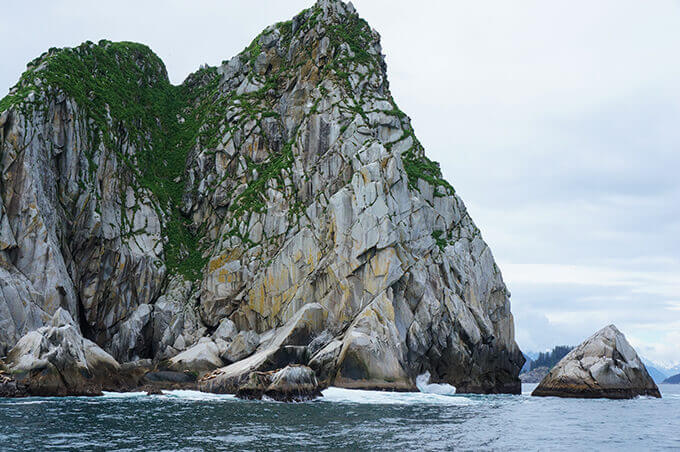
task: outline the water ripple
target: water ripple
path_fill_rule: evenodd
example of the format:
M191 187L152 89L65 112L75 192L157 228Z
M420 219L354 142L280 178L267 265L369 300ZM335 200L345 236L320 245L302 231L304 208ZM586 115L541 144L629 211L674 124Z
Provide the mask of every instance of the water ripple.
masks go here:
M263 449L292 450L308 449L331 450L448 450L452 449L553 450L645 450L680 449L677 417L680 412L680 386L663 385L663 399L643 398L625 401L536 398L529 397L531 386L526 387L523 396L492 396L354 391L332 388L325 390L323 398L312 402L288 404L239 400L229 395L206 394L194 391L171 391L162 396L148 396L144 393L107 393L102 398L83 398L3 399L0 403L0 450L181 450L185 451Z

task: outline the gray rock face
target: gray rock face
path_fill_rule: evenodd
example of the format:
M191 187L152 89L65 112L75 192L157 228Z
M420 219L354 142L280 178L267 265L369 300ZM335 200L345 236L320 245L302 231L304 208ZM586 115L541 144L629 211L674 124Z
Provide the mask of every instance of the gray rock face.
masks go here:
M242 331L236 335L231 343L226 348L222 356L227 361L233 363L241 360L253 354L257 348L260 342L259 335L253 331Z
M399 112L389 93L378 35L340 1L323 1L294 19L293 33L285 27L269 27L254 41L253 60L241 54L218 69L220 91L229 112L215 126L224 131L214 149L197 150L187 178L195 183L185 196L183 209L200 224L206 224L215 240L201 287L201 317L210 326L226 315L241 329L263 333L283 326L307 303L319 303L328 314L323 326L336 340L311 361L330 384L348 387L413 390L415 376L429 370L435 381L449 382L464 392L519 392L518 374L523 360L515 341L507 291L490 251L453 189L442 179L437 166L425 158L407 117ZM339 44L332 25L340 23L357 35L356 46ZM273 112L265 121L248 120L248 112L253 108ZM279 84L260 95L274 75L292 81ZM210 180L223 181L211 192ZM233 193L231 200L221 193Z
M72 395L95 395L100 394L103 386L110 384L120 368L116 360L93 342L83 338L68 313L60 307L54 315L49 325L30 332L23 336L7 356L7 366L10 372L21 384L26 386L28 394L37 396Z
M618 399L645 396L661 397L659 390L635 351L630 345L623 334L613 325L609 325L596 333L564 357L546 376L531 395L585 398L609 398Z
M206 334L206 329L200 320L196 307L197 301L197 293L193 290L191 282L185 280L181 277L177 276L171 278L165 291L155 302L152 319L153 323L153 335L151 343L153 350L153 357L159 360L170 358L190 347Z
M220 367L224 364L220 358L219 348L215 343L208 338L202 338L197 344L183 352L182 352L170 359L170 369L177 371L193 371L202 374Z
M298 402L315 399L322 396L320 385L313 370L305 366L290 365L275 372L252 372L245 383L239 387L236 393L236 397L247 399L261 399L265 397L278 401L293 402Z
M3 132L0 136L0 153L2 212L0 219L0 252L2 297L0 301L0 320L9 327L0 329L0 349L11 347L24 333L44 324L57 309L63 308L83 323L91 338L113 352L111 339L116 335L122 322L129 318L139 305L153 302L158 295L165 272L162 256L160 219L150 200L153 194L130 184L134 173L122 160L136 153L135 147L120 136L118 153L104 146L101 139L93 137L92 124L81 105L58 90L36 90L22 102L3 112ZM121 358L128 358L130 343L114 351ZM155 75L159 79L166 74L163 69Z
M437 164L427 159L406 115L399 110L391 96L378 34L341 0L321 0L291 20L266 28L244 52L217 68L203 68L178 87L170 87L162 63L138 46L118 43L86 44L70 52L54 50L35 61L12 95L13 102L1 112L2 202L0 229L0 327L0 352L13 346L23 334L45 324L60 306L77 319L83 333L121 361L185 357L216 365L222 358L233 363L201 383L203 390L234 391L252 371L271 371L292 363L310 365L325 385L413 391L416 376L429 371L433 382L451 383L461 392L520 392L518 374L524 360L515 341L509 294L491 252L452 186L443 179ZM76 58L91 53L131 75L129 86L100 93L101 97L136 89L156 90L126 103L140 103L177 94L173 101L145 109L139 123L127 128L119 96L92 109L92 99L57 83L44 68L63 57ZM199 339L211 336L215 352Z

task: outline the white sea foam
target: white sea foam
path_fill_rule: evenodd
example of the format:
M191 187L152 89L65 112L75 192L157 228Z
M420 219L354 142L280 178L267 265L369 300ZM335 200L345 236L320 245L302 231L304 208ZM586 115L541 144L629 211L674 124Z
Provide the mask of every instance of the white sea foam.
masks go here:
M459 396L453 396L455 389L447 385L427 385L427 390L434 386L434 391L428 392L394 392L348 389L333 387L328 388L322 392L323 397L315 400L320 401L338 403L365 404L406 405L426 404L447 405L468 405L475 402L467 398ZM163 391L163 395L147 396L146 392L129 392L125 393L111 392L104 392L104 398L113 399L156 398L156 399L196 401L234 401L238 400L235 395L227 394L215 394L189 390L172 390ZM441 386L448 386L444 389L437 387Z
M167 391L163 391L163 395L154 395L153 397L199 401L210 401L231 400L235 399L235 395L229 395L206 393L193 390L169 390ZM123 399L130 398L148 397L146 392L129 392L125 393L115 392L102 392L105 398Z
M30 400L26 401L19 401L7 403L1 403L0 405L22 405L43 404L48 402L45 400Z
M172 390L170 391L163 391L163 395L169 398L173 398L189 400L202 401L219 401L234 400L236 399L235 395L231 394L220 394L208 393L192 390Z
M433 393L411 392L391 392L349 389L330 387L322 392L323 396L319 401L344 403L363 404L379 404L402 405L430 404L449 405L469 405L475 403L471 400L464 397L439 394Z
M423 393L443 395L455 395L457 389L453 386L448 384L431 384L430 381L431 374L428 371L423 374L416 377L416 385L419 391Z
M103 397L108 398L121 398L119 399L128 398L134 398L142 396L146 396L147 392L113 392L103 391Z

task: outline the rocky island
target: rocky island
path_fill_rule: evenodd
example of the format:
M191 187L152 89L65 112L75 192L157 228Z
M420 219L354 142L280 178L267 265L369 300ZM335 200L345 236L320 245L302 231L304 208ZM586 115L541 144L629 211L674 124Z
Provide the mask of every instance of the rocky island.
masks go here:
M609 325L596 333L570 352L549 372L532 393L533 396L550 396L580 398L601 398L624 399L640 396L662 397L659 390L640 359L623 334L613 325Z
M51 49L30 63L18 83L0 103L0 167L0 356L5 356L0 377L0 394L81 395L153 385L192 385L206 391L239 393L256 399L266 393L284 400L316 395L322 386L414 391L416 376L429 372L433 381L452 384L462 393L520 393L519 371L525 361L515 341L509 294L491 252L451 184L443 179L438 164L428 159L406 116L391 96L378 34L349 5L339 0L321 0L292 19L266 28L242 53L216 67L203 67L178 86L170 85L164 63L145 45L127 42L87 42L75 48Z

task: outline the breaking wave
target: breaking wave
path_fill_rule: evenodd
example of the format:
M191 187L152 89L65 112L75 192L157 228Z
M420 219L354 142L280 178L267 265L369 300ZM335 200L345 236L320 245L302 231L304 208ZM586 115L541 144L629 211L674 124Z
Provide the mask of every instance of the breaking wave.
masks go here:
M357 404L398 405L434 404L439 405L469 405L474 403L472 400L464 397L447 395L436 393L412 392L391 392L351 389L347 389L334 387L330 387L322 392L324 397L316 400L320 401Z
M416 385L418 389L421 393L444 395L448 396L455 395L457 389L453 386L448 384L433 384L429 383L431 376L429 372L425 372L424 374L420 375L416 378Z

